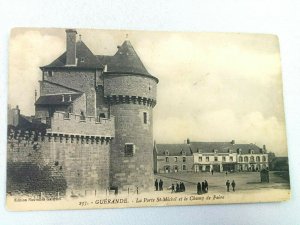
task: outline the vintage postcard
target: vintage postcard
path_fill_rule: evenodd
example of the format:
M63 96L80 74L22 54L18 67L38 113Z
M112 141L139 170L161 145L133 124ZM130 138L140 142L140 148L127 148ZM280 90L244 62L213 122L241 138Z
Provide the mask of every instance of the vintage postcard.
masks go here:
M104 208L244 203L284 201L290 199L290 186L279 46L278 38L274 35L227 33L158 32L109 30L16 28L12 30L9 51L9 85L7 141L7 208L13 211Z

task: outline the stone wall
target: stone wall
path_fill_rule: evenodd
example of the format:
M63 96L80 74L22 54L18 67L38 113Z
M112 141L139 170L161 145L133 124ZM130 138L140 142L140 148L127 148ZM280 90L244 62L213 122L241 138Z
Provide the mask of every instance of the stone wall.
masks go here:
M58 69L52 72L52 76L48 75L44 75L44 80L46 80L55 83L84 92L86 95L86 105L87 111L86 115L96 117L96 92L95 88L96 82L96 71L94 70L81 70L77 71L70 69L64 69L58 70ZM59 91L59 89L56 90Z
M86 116L84 120L80 115L76 114L67 114L63 112L55 112L51 121L51 129L47 133L55 133L70 134L77 135L107 137L115 137L115 121L114 117L108 118L102 118L98 121L95 117L87 117Z
M82 112L86 113L86 98L85 94L83 94L75 100L72 104L72 108L73 107L72 113L76 114L80 114ZM68 97L67 95L66 97Z
M110 170L111 174L111 186L116 186L124 191L127 191L127 189L134 190L138 187L140 191L149 191L153 186L153 139L152 108L141 104L118 104L111 106L111 113L116 117L116 131L116 138L112 141ZM134 144L135 152L131 157L125 156L125 143L130 143ZM143 112L146 112L148 116L148 120L147 124L144 124L143 117Z
M144 97L156 100L157 86L157 84L155 80L148 77L139 76L133 75L128 75L124 74L120 75L114 74L112 74L108 76L105 76L104 83L104 96L120 95L129 96L137 96Z
M70 94L79 93L74 90L71 90L67 88L51 83L50 83L46 81L39 81L40 83L40 96L55 94L66 94L66 93Z
M17 167L18 165L22 165L22 169L36 165L41 168L45 167L50 168L51 176L56 177L63 177L66 182L68 190L80 192L87 190L97 190L98 194L100 192L105 193L106 189L109 185L109 162L110 158L109 153L111 139L91 139L87 137L77 137L50 135L43 136L12 133L9 137L7 145L8 149L8 165ZM28 180L28 182L34 182L34 180L32 181ZM34 184L27 184L29 185L34 186ZM23 187L19 187L21 191Z

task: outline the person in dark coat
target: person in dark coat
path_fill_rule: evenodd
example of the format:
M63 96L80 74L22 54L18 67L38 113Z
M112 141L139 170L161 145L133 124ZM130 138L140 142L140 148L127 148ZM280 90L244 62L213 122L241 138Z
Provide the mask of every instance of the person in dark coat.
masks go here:
M182 181L182 186L181 191L184 192L185 192L185 186L183 182Z
M176 192L179 192L180 190L179 184L177 182L176 184Z
M236 185L234 179L231 184L233 192L234 190L235 192L235 187Z
M212 168L211 173L213 176L214 171Z
M227 192L231 191L229 190L230 186L230 183L228 179L226 183L227 188Z
M156 178L155 183L155 190L158 191L158 180Z
M163 189L163 182L160 178L159 185L159 190L162 191Z
M197 184L197 193L198 195L201 194L201 185L199 181Z
M181 192L183 192L183 188L184 190L183 186L183 182L180 182L180 187L179 185L180 191Z
M207 180L204 181L205 185L205 191L207 194L208 190L208 184Z
M206 183L202 182L202 193L205 193L205 184Z
M173 183L172 185L172 189L171 193L175 192L175 187Z

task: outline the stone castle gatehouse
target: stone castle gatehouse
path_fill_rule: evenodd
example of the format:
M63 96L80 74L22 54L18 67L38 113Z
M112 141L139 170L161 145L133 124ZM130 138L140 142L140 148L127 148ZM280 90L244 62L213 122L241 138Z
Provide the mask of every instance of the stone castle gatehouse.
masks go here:
M40 84L39 98L35 101L35 115L30 122L46 125L46 132L11 132L9 136L8 153L10 161L35 161L41 164L50 166L54 174L59 174L65 178L68 188L79 191L90 189L102 191L109 187L118 188L119 192L123 190L132 190L149 191L153 185L153 109L156 104L156 91L158 80L147 71L128 39L118 49L114 56L94 55L81 39L77 39L77 31L73 29L66 29L66 51L51 63L41 67L42 77ZM21 151L24 157L17 156Z

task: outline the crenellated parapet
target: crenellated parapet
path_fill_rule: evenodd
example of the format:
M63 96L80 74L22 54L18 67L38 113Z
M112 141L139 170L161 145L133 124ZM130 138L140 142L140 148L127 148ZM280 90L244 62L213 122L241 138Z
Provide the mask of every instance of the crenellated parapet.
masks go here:
M40 149L42 144L47 142L60 143L83 144L94 144L98 145L109 144L113 138L112 136L98 135L88 135L74 134L62 133L48 132L44 134L40 132L15 130L10 130L8 134L7 140L9 149L20 147L29 147L35 150Z
M67 141L77 139L79 138L82 139L84 138L87 141L95 141L95 142L103 140L109 140L114 138L115 134L114 121L114 117L106 118L101 118L97 119L93 117L83 117L85 116L70 113L60 112L55 112L51 120L51 128L47 130L47 135L52 134L54 138L58 137L63 139Z
M110 105L121 104L134 104L145 105L153 108L156 104L156 100L151 98L137 96L119 95L111 95L105 97L106 102L110 104Z
M113 137L107 136L94 136L86 135L72 134L52 133L47 133L47 135L43 137L42 141L61 143L81 144L92 144L90 145L97 144L95 145L101 144L101 145L105 144L109 144Z

